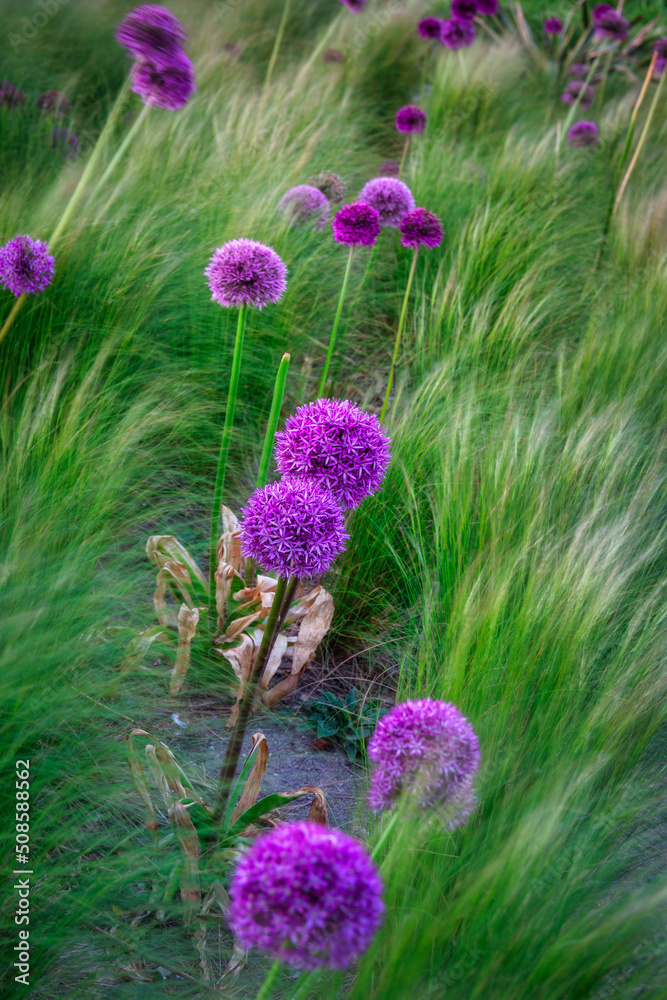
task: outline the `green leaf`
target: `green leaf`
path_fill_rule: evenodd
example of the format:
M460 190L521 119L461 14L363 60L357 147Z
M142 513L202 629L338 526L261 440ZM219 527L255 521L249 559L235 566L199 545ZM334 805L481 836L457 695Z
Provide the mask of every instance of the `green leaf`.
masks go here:
M221 829L223 833L227 830L231 822L231 817L241 795L246 781L252 769L257 749L257 746L251 750L247 756L240 773L232 789L227 806Z
M311 793L307 792L299 792L298 794L278 793L271 794L259 800L239 817L227 832L225 838L226 843L241 835L244 829L270 811Z

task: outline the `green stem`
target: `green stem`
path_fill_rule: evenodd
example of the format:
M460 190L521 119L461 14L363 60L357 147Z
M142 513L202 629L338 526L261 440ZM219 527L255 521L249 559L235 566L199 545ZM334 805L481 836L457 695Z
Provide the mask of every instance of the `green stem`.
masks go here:
M350 273L353 254L354 246L350 246L350 250L338 304L325 362L318 393L319 398L323 396L330 364L334 349L340 319L347 288Z
M133 140L151 108L151 105L145 104L133 123L93 190L91 194L92 199L103 186L108 178L113 172L118 163Z
M281 44L290 9L291 0L285 0L282 14L271 55L264 83L264 92L267 89L271 81L273 72Z
M371 853L371 858L376 861L379 857L385 845L391 836L398 822L399 814L397 810L394 811L384 826L382 832Z
M643 128L634 153L627 170L620 185L614 204L612 218L615 216L630 178L638 161L641 151L646 141L664 82L666 73L662 73L657 87Z
M261 455L256 487L263 487L266 483L268 476L269 465L284 395L290 359L290 353L285 353L282 358L276 378L272 402Z
M219 455L212 510L209 555L209 600L208 615L209 623L213 623L216 615L216 588L215 573L217 569L217 552L221 506L228 455L230 446L239 381L246 317L246 306L242 305L239 309L238 321L226 410Z
M384 419L388 404L394 376L407 310L408 302L415 271L418 252L415 248L414 252L400 316L389 377L383 405L380 418L381 423Z
M567 135L568 130L579 107L582 97L590 83L593 77L601 56L597 56L593 62L583 85L580 90L574 103L571 107L569 112L563 124L560 136ZM556 158L558 158L559 149L557 146L556 153Z
M256 996L255 1000L268 1000L273 993L273 989L281 968L281 963L279 959L275 960L268 973L259 991Z
M405 162L407 158L409 150L410 142L410 132L406 136L406 137L399 166L399 177L401 177L403 173Z
M631 147L639 111L644 100L653 75L658 55L657 51L654 51L652 57L645 79L632 111L625 143L621 155L617 175L617 179L621 178L629 151Z
M17 297L11 310L7 318L0 331L0 344L2 343L9 331L15 318L23 304L26 298L26 294L22 294Z

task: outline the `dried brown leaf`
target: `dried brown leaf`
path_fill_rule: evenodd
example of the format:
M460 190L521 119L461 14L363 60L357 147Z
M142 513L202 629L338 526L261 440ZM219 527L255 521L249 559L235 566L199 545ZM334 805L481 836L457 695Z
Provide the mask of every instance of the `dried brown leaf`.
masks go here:
M168 810L169 819L182 852L184 861L180 874L180 891L183 907L185 924L190 926L201 906L201 889L199 871L199 859L200 853L199 842L196 830L185 806L180 803L174 803Z
M252 769L245 784L241 795L231 817L232 823L256 802L259 794L269 758L269 752L267 738L261 733L254 733L252 737L252 743L251 752L256 749L255 756Z
M189 608L186 604L182 604L178 614L178 646L175 664L171 674L170 694L173 698L180 692L189 668L191 643L196 631L199 618L199 608Z

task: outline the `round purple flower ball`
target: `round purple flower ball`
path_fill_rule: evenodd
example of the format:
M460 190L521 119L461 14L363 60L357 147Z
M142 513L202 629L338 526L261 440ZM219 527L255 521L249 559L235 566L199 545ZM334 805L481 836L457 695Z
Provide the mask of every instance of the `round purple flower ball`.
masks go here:
M591 85L586 86L585 81L577 80L572 80L567 86L561 97L563 103L572 105L575 104L580 94L579 104L582 108L586 109L590 107L594 99L595 93L594 89Z
M546 34L553 35L557 35L561 33L563 28L563 23L558 17L552 17L545 20L543 28Z
M659 76L664 69L665 63L667 60L667 37L662 37L655 42L654 50L657 54L656 64L655 68Z
M571 148L578 148L591 147L596 145L599 139L599 131L598 127L595 123L581 120L575 123L570 127L567 133L567 141Z
M56 90L51 90L42 94L37 100L37 105L40 109L48 112L60 117L67 115L71 112L71 104L66 95Z
M370 247L375 244L381 230L380 217L376 209L368 204L361 201L342 206L333 219L332 226L334 238L337 242L352 246L365 246Z
M406 105L398 110L396 114L396 127L399 132L413 134L415 133L420 134L424 132L427 120L425 112L417 106L413 105Z
M256 241L242 238L229 241L215 251L204 272L209 281L213 301L225 307L255 306L259 308L279 301L287 286L287 267L274 249Z
M452 50L457 50L463 47L467 47L473 44L476 36L475 28L473 22L468 19L453 18L442 22L441 41L444 46Z
M142 5L130 11L117 28L115 35L117 41L129 51L132 56L155 63L170 62L181 53L181 47L186 37L182 22L165 7L154 5Z
M310 970L322 967L345 968L367 950L381 922L384 910L382 899L383 885L377 868L360 843L338 829L330 829L318 824L303 821L282 825L258 838L242 856L232 878L230 889L229 925L236 939L246 948L254 947L284 962Z
M589 69L587 63L575 63L577 64L572 64L568 71L568 74L575 79L584 79L588 76Z
M499 4L499 0L477 0L478 14L485 15L494 15L498 12Z
M451 0L451 13L452 17L460 19L469 20L473 19L478 9L477 0Z
M415 207L415 202L409 187L399 179L385 176L372 179L364 185L359 195L360 201L368 203L378 212L381 226L397 227L404 215Z
M341 3L353 13L360 13L364 8L367 0L340 0Z
M475 804L473 781L480 764L479 740L471 724L453 704L427 698L420 700L410 700L397 705L379 721L368 745L368 757L375 765L371 778L368 800L373 811L391 808L403 794L409 794L421 809L449 807L449 828L460 825L467 819Z
M4 106L13 109L23 106L25 98L23 93L16 87L8 81L0 81L0 107Z
M55 271L55 261L45 241L32 239L26 235L17 235L0 248L0 285L16 296L34 294L42 291L52 283Z
M312 479L290 478L254 490L242 512L242 550L245 557L253 559L266 570L277 572L282 576L313 577L323 574L342 551L349 536L345 530L343 510L334 495Z
M322 171L311 182L312 185L320 190L329 201L329 202L342 203L347 185L340 175L334 172Z
M376 492L383 483L390 460L390 440L376 416L365 412L348 400L322 398L301 406L286 420L284 430L276 434L276 462L281 475L314 481L330 492L347 509L355 508L367 497Z
M322 230L328 221L330 209L328 200L322 192L316 187L304 184L293 187L288 190L279 203L279 210L282 215L287 218L296 226L307 225L316 230Z
M628 21L613 8L606 4L601 4L596 7L593 12L593 20L595 29L595 33L597 37L620 41L625 41L628 35L630 25Z
M196 89L192 64L185 54L180 54L171 61L158 63L147 60L140 60L133 65L131 72L131 89L140 96L144 104L173 111L178 110L187 104Z
M440 245L445 235L439 218L434 214L421 207L417 207L403 217L399 226L402 244L406 247L413 249L424 247L434 248Z
M422 19L418 24L417 29L420 36L425 39L431 39L440 40L443 21L441 19L430 16Z

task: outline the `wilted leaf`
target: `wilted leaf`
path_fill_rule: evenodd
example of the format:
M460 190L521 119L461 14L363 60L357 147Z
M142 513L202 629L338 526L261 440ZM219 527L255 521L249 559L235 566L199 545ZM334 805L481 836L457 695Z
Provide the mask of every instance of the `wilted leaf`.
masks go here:
M252 769L246 781L241 795L235 807L231 818L232 824L248 809L255 804L260 791L262 782L266 769L269 757L269 751L267 739L262 733L254 733L252 737L252 744L251 753L254 753L254 761Z
M185 806L180 803L175 803L168 809L168 816L183 855L184 863L180 875L180 890L184 913L184 921L187 925L191 924L201 905L201 889L198 863L200 854L199 842L196 831Z
M154 604L160 625L177 627L175 609L168 607L166 603L166 590L168 586L175 600L183 602L191 607L208 603L208 587L207 582L197 563L174 536L155 536L149 537L146 546L146 551L149 558L158 569L156 589L154 595Z
M115 694L124 676L138 669L147 652L154 642L171 643L171 638L162 625L151 627L140 633L132 640L121 662L118 675L109 689L109 694Z
M298 636L293 649L291 671L289 676L267 691L262 694L262 703L269 708L290 694L296 689L299 679L323 638L329 630L334 612L333 598L324 588L317 588L317 593L314 600L308 605L307 600L311 595L302 598L306 607L306 612L300 623Z
M328 825L326 800L322 789L316 786L302 786L301 788L291 792L274 793L261 799L239 816L223 839L228 842L241 835L245 830L259 819L274 810L306 795L313 795L309 816L310 821Z
M158 837L158 824L153 804L146 781L145 771L141 759L135 749L132 740L133 735L145 734L143 730L133 730L127 737L128 760L133 782L146 810L145 824L153 840L157 845Z
M182 604L178 614L178 646L175 664L171 675L170 694L173 698L180 692L189 668L191 643L196 631L199 618L199 608L189 608L186 604Z

